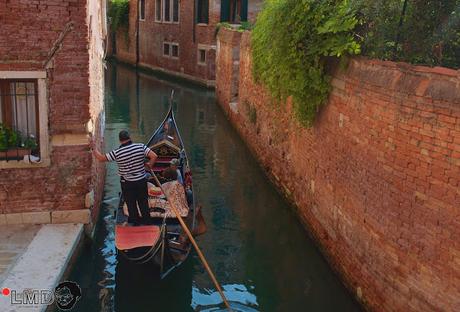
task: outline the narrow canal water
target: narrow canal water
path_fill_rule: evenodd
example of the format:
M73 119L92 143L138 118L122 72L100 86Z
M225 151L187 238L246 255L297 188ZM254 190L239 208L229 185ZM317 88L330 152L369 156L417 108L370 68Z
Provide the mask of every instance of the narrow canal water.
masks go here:
M105 139L107 151L118 146L117 135L121 129L129 129L135 141L146 142L163 118L168 108L168 98L171 88L175 90L175 108L177 120L190 159L198 202L203 205L203 213L208 225L208 233L198 238L198 242L207 257L235 311L361 311L359 307L334 274L300 224L285 201L268 181L247 148L229 123L216 103L214 92L184 83L136 71L123 65L109 64L106 75L106 110ZM114 242L114 211L118 202L119 182L116 172L116 165L109 164L107 173L104 200L94 243L85 247L69 279L79 282L83 295L75 309L79 311L181 311L220 311L222 307L219 296L195 253L177 270L162 281L155 280L151 271L144 266L133 265L123 266L117 263Z

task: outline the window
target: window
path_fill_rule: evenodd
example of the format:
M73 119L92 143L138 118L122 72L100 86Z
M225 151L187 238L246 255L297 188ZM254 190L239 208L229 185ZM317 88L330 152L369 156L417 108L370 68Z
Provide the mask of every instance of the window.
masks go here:
M163 56L165 57L178 58L179 56L179 45L178 43L164 42L163 47Z
M155 5L156 3L156 6L155 11L156 9L155 19L157 22L161 22L172 23L170 22L178 23L179 21L179 11L180 9L179 0L156 0Z
M155 16L155 20L157 21L161 21L162 19L162 9L161 11L162 5L162 0L156 0L156 5L155 10L156 8Z
M145 0L140 0L139 3L139 19L141 20L145 20Z
M221 0L221 22L227 22L236 24L242 21L247 21L248 4L248 0Z
M39 126L38 99L38 88L36 79L23 79L19 80L7 79L0 79L0 121L3 130L0 134L0 151L9 150L11 152L0 155L0 159L21 159L25 156L19 154L20 148L31 150L38 155Z
M179 56L179 48L178 44L172 44L171 57L173 57L178 58Z
M173 8L172 12L173 18L173 22L179 22L179 0L173 0Z
M197 15L196 20L197 18L197 23L202 23L207 24L209 21L209 0L198 0L197 3Z
M198 52L198 63L202 65L205 64L206 64L206 50L204 49L199 49Z
M164 43L163 48L163 55L165 56L169 56L170 54L170 44L168 43Z
M170 3L171 4L169 0L165 0L164 3L164 12L163 17L165 22L169 22L171 19L170 11L171 7Z

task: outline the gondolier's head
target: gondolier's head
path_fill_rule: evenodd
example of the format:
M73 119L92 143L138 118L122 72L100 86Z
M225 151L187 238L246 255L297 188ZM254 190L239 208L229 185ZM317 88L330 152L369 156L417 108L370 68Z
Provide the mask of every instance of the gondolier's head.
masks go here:
M130 136L129 132L125 130L123 130L119 132L119 141L122 142L123 142L127 141L131 139Z

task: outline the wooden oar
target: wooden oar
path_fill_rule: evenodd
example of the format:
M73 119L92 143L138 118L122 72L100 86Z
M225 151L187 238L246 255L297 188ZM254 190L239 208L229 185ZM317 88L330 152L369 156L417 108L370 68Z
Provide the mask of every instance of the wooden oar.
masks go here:
M226 307L229 311L233 311L232 310L224 294L220 285L210 267L204 255L197 244L190 231L180 215L178 210L173 202L169 200L167 195L157 177L153 171L152 174L157 184L158 184L166 199L170 204L170 206L175 214L185 232L190 240L196 251L200 259L211 278L219 293Z

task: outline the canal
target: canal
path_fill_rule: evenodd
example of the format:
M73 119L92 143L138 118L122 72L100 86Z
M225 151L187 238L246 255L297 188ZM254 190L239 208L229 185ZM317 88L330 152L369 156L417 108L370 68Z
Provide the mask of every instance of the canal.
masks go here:
M269 182L251 154L216 103L214 92L168 78L155 76L118 64L108 64L106 75L106 105L105 146L107 151L118 146L117 137L120 129L129 129L135 141L146 142L167 112L169 92L174 88L176 119L190 159L198 202L203 206L203 212L209 231L197 240L223 287L227 297L236 311L361 311L359 307L330 268L290 209L289 205ZM117 264L114 242L114 211L118 203L119 181L114 164L108 164L104 198L94 242L85 246L69 278L78 282L84 294L74 310L83 311L221 311L220 298L202 266L196 253L192 253L186 262L163 281L156 280L146 266Z

